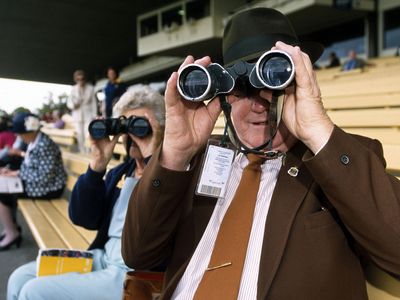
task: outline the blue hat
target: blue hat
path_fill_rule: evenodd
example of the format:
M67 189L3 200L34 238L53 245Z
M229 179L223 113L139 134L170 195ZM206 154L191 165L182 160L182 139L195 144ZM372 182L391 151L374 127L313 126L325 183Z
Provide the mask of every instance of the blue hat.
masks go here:
M39 117L33 114L25 112L22 112L18 113L14 116L13 121L12 131L18 134L32 132L38 131L41 127Z

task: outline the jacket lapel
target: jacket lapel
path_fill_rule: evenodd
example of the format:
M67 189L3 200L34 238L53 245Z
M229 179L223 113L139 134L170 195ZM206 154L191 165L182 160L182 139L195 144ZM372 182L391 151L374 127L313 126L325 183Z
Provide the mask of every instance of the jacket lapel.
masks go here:
M292 224L295 218L297 212L304 198L308 191L313 179L301 160L306 148L303 144L297 143L287 155L284 164L279 172L277 183L271 201L266 222L260 265L258 283L258 290L257 299L265 299L278 268L285 248ZM299 171L297 176L292 176L287 173L291 167L296 167Z
M184 250L190 253L184 263L179 268L169 282L168 286L167 286L162 299L170 299L185 271L196 248L207 226L215 207L218 198L195 195L195 190L197 186L197 181L200 175L200 163L202 160L203 156L195 164L196 168L188 193L193 199L187 210L190 211L193 222L188 228L188 232L193 233L187 235L187 245L188 249Z

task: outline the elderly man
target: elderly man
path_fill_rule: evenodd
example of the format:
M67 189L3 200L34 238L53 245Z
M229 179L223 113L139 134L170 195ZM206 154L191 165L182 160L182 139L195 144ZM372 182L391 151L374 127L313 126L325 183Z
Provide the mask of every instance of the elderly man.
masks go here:
M234 88L207 103L186 101L177 89L178 72L173 73L168 82L166 94L167 119L163 145L151 160L131 198L123 234L123 256L128 266L137 269L149 269L161 264L166 264L165 289L161 299L319 299L367 299L364 275L361 266L361 258L367 258L392 274L400 274L400 183L395 177L386 174L381 145L378 141L345 133L332 122L325 112L312 64L320 56L322 49L316 44L306 44L300 42L286 17L273 9L257 8L240 12L232 17L225 28L223 40L223 55L225 68L233 66L237 76ZM294 85L290 85L282 92L256 85L251 66L263 53L271 49L288 53L295 68ZM210 141L203 161L204 150L221 109L224 110L232 141L239 153L230 167L229 148L219 147L215 151ZM209 175L211 183L223 182L225 170L230 175L222 189L224 193L213 193L213 189L200 189L204 175ZM208 56L197 60L189 55L181 66L180 75L190 63L208 67L212 61Z

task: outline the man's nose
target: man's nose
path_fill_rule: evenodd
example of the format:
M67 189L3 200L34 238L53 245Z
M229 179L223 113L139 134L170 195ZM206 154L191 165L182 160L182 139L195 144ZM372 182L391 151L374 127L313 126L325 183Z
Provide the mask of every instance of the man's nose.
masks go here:
M254 112L258 112L259 113L264 112L268 108L270 104L269 100L259 97L250 97L251 103L251 108Z
M272 90L267 89L265 88L266 89L261 89L259 92L259 97L263 99L263 100L269 102L267 103L271 103L272 99L272 94L273 94Z

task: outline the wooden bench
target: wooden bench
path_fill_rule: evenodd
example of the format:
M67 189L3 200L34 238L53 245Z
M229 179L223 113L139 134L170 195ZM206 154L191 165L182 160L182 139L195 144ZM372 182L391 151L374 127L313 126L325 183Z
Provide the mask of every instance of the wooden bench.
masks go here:
M69 219L68 214L68 201L63 199L50 200L52 201L40 200L19 200L19 207L29 227L36 242L41 249L48 248L56 248L77 249L86 250L90 244L94 239L96 232L87 230L81 227L73 225Z
M68 150L71 150L75 148L77 142L76 137L76 133L74 129L61 129L53 128L46 126L48 127L44 127L40 130L42 131L51 137L51 139L59 145L59 146Z
M75 225L70 221L68 213L68 200L64 198L49 200L40 200L22 199L18 201L18 205L30 229L35 240L40 248L56 248L77 249L86 250L95 237L97 231L90 231ZM88 162L84 159L77 160L74 154L63 151L63 160L68 172L66 187L67 194L70 194L80 174L86 171Z

